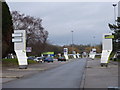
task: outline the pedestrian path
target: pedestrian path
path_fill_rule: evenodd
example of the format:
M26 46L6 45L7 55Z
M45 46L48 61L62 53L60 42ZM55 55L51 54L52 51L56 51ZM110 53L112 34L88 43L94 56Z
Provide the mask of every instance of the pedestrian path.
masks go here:
M112 62L114 63L110 62L108 65L108 67L101 67L100 63L100 59L94 59L96 60L88 59L87 62L86 68L84 73L81 85L81 88L114 88L118 87L118 62Z

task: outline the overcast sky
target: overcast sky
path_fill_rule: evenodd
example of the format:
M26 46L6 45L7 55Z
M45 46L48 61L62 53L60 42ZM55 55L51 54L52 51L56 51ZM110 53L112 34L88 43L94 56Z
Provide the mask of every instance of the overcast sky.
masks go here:
M9 7L11 11L20 11L20 13L24 13L24 14L40 18L43 20L42 23L43 27L49 32L49 36L48 41L49 39L50 43L58 45L68 45L72 43L72 32L70 31L74 30L73 35L74 44L98 44L102 42L102 34L105 33L109 33L110 31L109 26L108 28L108 23L114 23L114 10L112 4L114 3L110 2L96 3L94 2L55 2L57 3L53 2L8 2ZM93 38L94 37L96 38Z

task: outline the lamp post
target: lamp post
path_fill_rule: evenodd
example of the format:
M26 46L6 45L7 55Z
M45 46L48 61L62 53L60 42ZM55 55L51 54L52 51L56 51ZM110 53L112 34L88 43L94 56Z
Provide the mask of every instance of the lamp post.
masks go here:
M72 54L73 52L73 32L75 31L71 31L72 33Z
M93 48L95 48L95 36L93 36L93 41L94 39L93 44Z
M114 10L114 20L116 26L116 8L117 4L113 4Z
M116 8L117 4L113 3L115 4L112 4L114 8L114 23L116 26ZM116 41L115 43L117 43ZM116 44L116 46L117 46L117 45ZM116 50L117 50L117 49L116 48Z

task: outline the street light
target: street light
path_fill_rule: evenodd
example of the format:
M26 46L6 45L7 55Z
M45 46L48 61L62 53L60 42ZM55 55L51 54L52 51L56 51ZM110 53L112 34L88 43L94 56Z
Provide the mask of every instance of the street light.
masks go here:
M95 36L93 36L93 40L94 40L93 44L93 48L95 48Z
M116 8L114 8L118 5L117 4L113 4L114 10L114 20L116 26Z
M75 31L71 31L72 33L72 54L73 52L73 32Z

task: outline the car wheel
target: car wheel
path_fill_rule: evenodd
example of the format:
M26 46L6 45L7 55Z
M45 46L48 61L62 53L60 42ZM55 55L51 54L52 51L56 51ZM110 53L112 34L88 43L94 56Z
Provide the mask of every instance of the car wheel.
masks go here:
M107 67L108 67L108 64L104 65Z
M101 67L103 67L103 64L101 64Z

